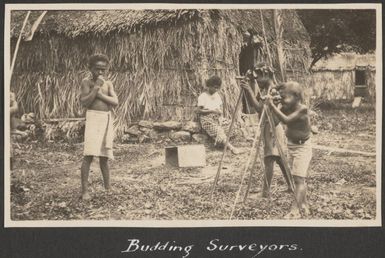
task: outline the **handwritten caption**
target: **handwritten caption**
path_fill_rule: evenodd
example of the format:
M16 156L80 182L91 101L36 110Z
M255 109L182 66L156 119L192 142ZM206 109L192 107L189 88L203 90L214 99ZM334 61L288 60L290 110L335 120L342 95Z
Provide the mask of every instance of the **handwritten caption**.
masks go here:
M179 244L175 241L158 242L154 244L143 243L138 239L128 239L128 245L120 252L123 254L143 253L164 252L175 253L175 257L182 257L184 258L189 257L194 248L204 248L199 252L220 253L245 253L246 258L246 253L251 255L249 257L257 257L269 252L289 252L302 251L302 249L299 245L295 243L283 244L261 244L256 243L236 244L223 243L220 239L213 239L209 241L206 245L197 247L196 245L192 244L185 245Z

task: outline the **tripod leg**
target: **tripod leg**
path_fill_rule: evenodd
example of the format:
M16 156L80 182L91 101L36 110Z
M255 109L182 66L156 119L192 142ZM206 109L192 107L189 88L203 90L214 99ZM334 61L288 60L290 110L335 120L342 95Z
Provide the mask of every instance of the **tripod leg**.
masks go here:
M241 90L237 100L234 112L233 111L231 122L228 133L227 134L226 144L225 144L221 159L219 163L218 169L214 180L213 186L212 186L210 199L212 199L216 186L218 182L221 170L223 161L227 150L228 144L233 127L234 126L235 118L240 106L242 97L243 97L243 90Z
M262 131L258 130L254 138L252 146L250 149L250 153L248 158L245 164L244 169L242 173L241 180L233 205L230 216L230 219L232 219L235 209L237 202L239 198L240 194L246 174L246 173L249 168L250 163L252 158L252 152L255 148L257 153L254 158L254 162L256 158L257 160L259 148L257 149L256 150L257 143L260 144L261 138L261 132ZM257 128L260 128L265 116L265 112L264 110L261 117L264 118L260 120L258 124Z
M249 177L248 182L247 188L243 199L243 202L245 202L249 193L251 185L253 172L256 170L256 166L257 160L259 155L260 145L262 141L262 136L263 138L261 126L262 125L265 123L266 118L266 114L264 110L263 110L258 126L256 130L256 136L259 134L258 142L256 146L255 153L255 157L254 155L252 166Z
M259 152L261 140L261 136L260 135L256 149L255 155L253 159L253 165L250 171L247 188L243 199L243 202L245 202L249 193L252 182L252 179L253 173L256 169L256 166L257 160L259 156Z

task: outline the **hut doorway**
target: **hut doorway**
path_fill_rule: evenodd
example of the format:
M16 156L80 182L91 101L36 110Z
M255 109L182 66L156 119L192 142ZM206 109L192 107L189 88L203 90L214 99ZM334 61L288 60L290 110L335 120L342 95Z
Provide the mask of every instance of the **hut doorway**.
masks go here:
M249 30L243 34L243 42L240 53L239 58L239 72L241 76L245 76L248 70L253 69L256 67L258 60L260 49L262 46L258 36L251 30ZM242 112L245 114L256 114L256 109L250 105L248 100L245 95L242 99ZM254 93L255 91L255 84L251 84L251 87Z
M354 80L355 83L354 88L354 97L366 97L368 93L367 82L366 76L366 72L365 67L356 67L354 74L355 79Z

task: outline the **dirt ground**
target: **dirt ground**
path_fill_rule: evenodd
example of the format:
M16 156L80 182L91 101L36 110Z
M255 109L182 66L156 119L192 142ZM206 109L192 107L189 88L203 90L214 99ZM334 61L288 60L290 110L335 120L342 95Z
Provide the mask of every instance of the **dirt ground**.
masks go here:
M228 219L240 184L243 165L247 157L247 153L235 156L228 153L213 201L209 197L213 181L222 152L209 147L206 148L207 166L203 168L178 169L164 165L164 146L159 144L117 144L115 150L115 161L111 162L111 178L113 190L111 194L105 193L102 186L102 179L97 160L93 163L89 179L92 199L86 202L80 201L80 166L82 158L82 144L52 143L25 143L17 145L15 170L11 171L11 219L16 220L77 220L81 219L108 220L123 220L146 219L166 220L177 219L193 220L200 219ZM375 157L346 153L339 153L314 149L308 182L308 196L311 209L310 219L374 219L376 204L375 192L376 188L376 172ZM321 111L315 123L321 132L313 137L313 143L326 146L371 152L375 152L375 110L364 108L358 111L347 109ZM288 211L293 199L292 195L285 191L287 187L280 172L276 168L270 200L260 198L262 171L258 168L254 175L250 194L246 202L237 204L233 219L281 219ZM243 141L234 144L246 150L252 145Z

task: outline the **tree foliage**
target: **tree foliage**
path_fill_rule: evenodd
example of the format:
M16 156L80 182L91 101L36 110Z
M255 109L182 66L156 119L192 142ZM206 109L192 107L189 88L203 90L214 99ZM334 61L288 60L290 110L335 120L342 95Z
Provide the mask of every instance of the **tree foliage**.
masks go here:
M346 51L354 51L360 53L366 53L375 50L376 46L376 14L375 10L340 10L336 9L332 10L328 9L322 10L312 10L299 10L298 13L311 38L312 61L310 67L311 67L322 58L335 53Z

